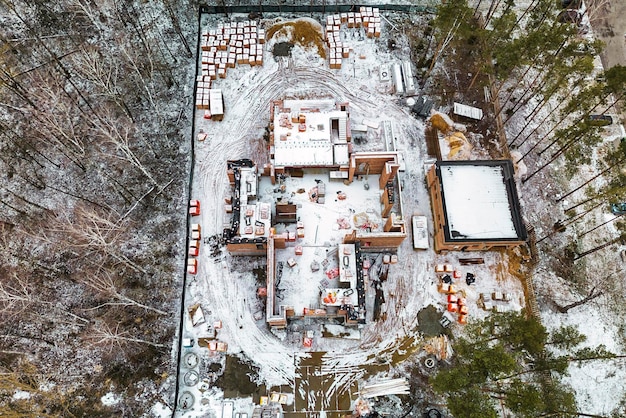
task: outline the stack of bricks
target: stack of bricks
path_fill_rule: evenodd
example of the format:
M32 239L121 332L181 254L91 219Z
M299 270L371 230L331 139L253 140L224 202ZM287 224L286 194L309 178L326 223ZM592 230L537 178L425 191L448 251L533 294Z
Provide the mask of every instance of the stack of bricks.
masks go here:
M203 33L201 39L202 60L201 67L203 76L207 76L212 80L226 77L228 68L234 68L236 64L247 64L253 66L263 64L263 45L265 41L265 30L257 27L257 21L244 21L221 24L215 29L211 29Z
M196 94L196 109L209 109L209 91L213 80L226 77L228 68L234 68L236 64L263 65L263 45L265 41L265 30L257 27L257 21L245 21L241 22L232 22L218 25L217 29L211 29L202 33L201 40L201 75L197 77Z
M337 69L341 68L343 58L348 58L351 48L341 41L340 30L344 27L351 29L355 28L358 29L363 28L368 38L376 38L380 37L381 31L381 19L379 9L370 7L360 7L360 12L350 12L330 15L326 17L326 40L329 50L328 56L330 69Z
M340 33L341 24L342 22L339 14L331 15L326 17L326 41L329 48L328 58L329 60L329 65L331 69L339 69L341 68L343 53L343 44L341 40Z
M211 79L208 75L203 77L202 75L197 77L196 84L196 109L209 109L209 91L211 87Z
M380 13L378 8L366 7L361 6L360 9L360 13L362 20L364 29L366 27L366 34L368 38L380 37L381 31L381 20Z

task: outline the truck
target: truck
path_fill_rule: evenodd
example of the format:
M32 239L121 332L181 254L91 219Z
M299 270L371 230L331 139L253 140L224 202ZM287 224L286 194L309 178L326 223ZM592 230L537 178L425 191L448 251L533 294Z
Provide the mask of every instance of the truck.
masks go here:
M424 250L429 248L429 242L428 233L427 220L426 216L420 215L413 215L412 218L413 242L414 249L420 249Z

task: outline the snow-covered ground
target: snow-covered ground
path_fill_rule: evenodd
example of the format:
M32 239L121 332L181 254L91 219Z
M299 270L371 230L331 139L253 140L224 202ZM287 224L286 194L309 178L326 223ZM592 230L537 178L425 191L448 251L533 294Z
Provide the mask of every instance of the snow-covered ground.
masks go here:
M524 304L521 285L509 277L499 253L479 254L486 259L484 265L461 267L455 254L435 255L433 251L413 251L410 235L398 249L398 263L390 265L388 281L384 285L387 316L385 321L369 321L356 334L350 331L350 338L324 338L319 329L315 332L312 349L302 347L301 332L291 330L281 333L270 333L259 312L263 307L256 295L258 285L251 268L265 265L263 260L233 257L227 254L211 258L208 245L201 246L198 275L188 277L186 306L201 303L207 322L194 328L187 319L183 337L204 337L207 332L206 325L221 320L222 328L217 330L217 340L228 343L228 354L236 355L258 367L258 383L271 387L281 386L289 395L285 410L295 410L294 396L306 396L315 409L313 398L331 399L334 392L342 392L367 379L385 377L371 375L367 366L387 362L384 374L390 374L395 366L391 361L408 341L413 340L416 348L420 343L417 326L417 313L426 306L433 305L443 312L446 303L445 296L437 291L438 278L434 270L435 264L449 263L462 273L473 272L478 281L470 287L459 281L459 290L465 293L470 309L470 319L487 314L476 303L480 293L506 291L513 296L506 309L518 309ZM227 219L223 204L231 192L226 175L226 161L249 157L261 165L267 158L262 138L269 121L269 105L272 100L288 98L324 98L349 102L352 124L392 122L397 149L403 153L407 168L400 176L403 192L402 206L404 214L421 213L431 218L430 205L424 181L424 162L426 150L424 139L424 122L411 116L402 99L392 94L390 81L380 81L378 67L406 59L407 47L390 52L386 48L388 25L384 25L381 39L370 39L357 29L342 30L342 37L353 48L341 70L329 70L327 62L318 56L316 51L295 45L291 58L272 57L270 51L276 39L268 40L264 47L265 58L263 67L240 66L229 70L226 78L217 80L212 86L223 90L226 111L224 121L217 122L204 119L201 111L196 111L196 134L201 131L207 134L207 141L197 142L192 197L201 201L202 214L193 221L201 223L203 237L221 234ZM300 371L298 364L313 352L326 352L321 361L322 370L334 375L334 383L322 394L294 394ZM190 387L184 386L181 378L181 392L190 392L195 398L195 405L181 416L219 415L223 392L202 383ZM343 209L324 208L331 212L320 218L306 214L302 217L305 224L335 223L338 216L351 214L350 210L366 209L366 198L357 197L366 191L358 180L346 191L349 197ZM292 278L298 295L317 295L319 281L296 275ZM381 128L370 128L360 150L385 150ZM191 349L208 363L219 362L222 355L197 346ZM312 246L298 260L299 266L309 266L310 258L316 256L316 248ZM250 413L252 399L237 403L236 410ZM368 288L368 304L373 300L373 286ZM205 17L205 28L217 23ZM314 234L307 234L309 244L313 245ZM300 202L305 213L308 202ZM189 368L182 367L181 374L187 373ZM378 182L374 175L368 182ZM307 191L311 184L301 184ZM478 254L462 254L467 258ZM247 17L231 16L235 20Z
M207 321L195 327L187 317L182 337L197 339L215 331L217 340L227 343L227 354L236 356L257 368L256 383L288 393L286 410L297 410L301 405L296 398L304 399L312 410L331 410L330 399L347 391L353 400L355 386L392 375L398 365L395 359L407 357L407 350L418 352L423 340L418 331L417 314L424 307L433 305L443 312L446 297L437 291L438 278L434 268L437 264L450 264L464 276L468 272L474 273L478 281L470 286L459 280L458 287L468 300L470 320L488 315L477 303L480 293L505 292L511 295L511 302L501 303L501 308L519 310L525 305L522 285L509 273L509 260L500 252L437 255L432 250L415 252L412 248L410 234L398 249L398 263L391 265L388 281L384 285L387 316L385 321L369 321L358 329L359 338L326 338L317 328L312 348L302 347L302 329L271 333L264 322L263 305L257 296L258 284L252 270L264 266L263 259L234 257L224 253L212 257L208 245L201 245L198 275L188 276L186 307L200 303ZM203 238L221 234L228 219L223 205L231 191L226 175L226 161L248 157L261 165L268 160L263 136L269 121L270 101L287 98L327 98L350 103L352 123L392 121L397 149L403 153L407 168L400 176L403 192L402 206L405 215L419 213L428 216L432 236L432 214L424 181L426 150L423 121L411 116L402 99L392 94L390 81L380 81L379 67L408 59L408 48L399 33L393 34L400 47L393 51L386 49L391 26L384 19L382 38L370 39L357 29L342 30L342 37L353 49L340 70L331 70L314 48L293 47L291 58L272 57L271 50L277 39L271 39L264 45L264 66L239 66L228 70L227 78L215 80L213 87L222 89L225 102L225 118L221 123L204 119L202 111L197 111L194 139L199 132L207 133L207 141L196 142L192 197L201 201L203 214L192 221L201 223ZM211 364L224 364L225 353L214 353L196 344L193 348L184 348L183 356L191 351L200 357L198 366L181 368L180 391L194 397L193 407L177 412L178 416L220 416L225 393L212 385L217 376L199 370ZM582 409L588 413L607 413L614 408L624 390L623 370L571 365L569 382L576 389ZM592 304L563 315L548 311L542 312L542 319L550 330L562 324L578 324L592 346L602 342L612 351L621 352L620 342L607 343L607 335L616 335L617 329L611 317L599 315ZM324 394L311 387L303 394L301 363L315 358L320 364L319 373L332 377L333 384L323 387ZM285 297L302 297L302 305L317 292L319 280L308 280L293 273L291 279L301 292L286 293ZM369 128L364 150L383 150L385 146L381 129ZM255 397L233 398L235 411L251 413ZM306 266L319 255L313 245L298 260L300 266ZM339 213L333 212L323 219L306 216L305 223L334 223ZM184 385L184 376L191 370L198 370L201 381L193 385ZM483 265L461 266L458 257L483 257ZM217 27L218 17L203 16L203 28ZM153 410L154 415L164 414L169 409L159 403ZM356 188L347 193L360 194L364 187L356 182ZM231 20L246 20L247 16L232 15ZM278 20L266 17L265 26ZM368 303L373 297L372 287L368 291ZM453 323L452 328L458 331L463 326ZM221 320L221 329L211 326ZM307 191L311 184L301 184ZM320 359L314 352L324 352Z

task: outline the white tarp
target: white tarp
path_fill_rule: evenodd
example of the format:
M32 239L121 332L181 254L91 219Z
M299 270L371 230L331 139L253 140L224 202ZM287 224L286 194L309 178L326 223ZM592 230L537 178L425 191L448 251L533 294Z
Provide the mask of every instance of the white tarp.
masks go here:
M477 120L481 120L483 116L483 112L482 109L454 102L454 106L453 111L454 114Z

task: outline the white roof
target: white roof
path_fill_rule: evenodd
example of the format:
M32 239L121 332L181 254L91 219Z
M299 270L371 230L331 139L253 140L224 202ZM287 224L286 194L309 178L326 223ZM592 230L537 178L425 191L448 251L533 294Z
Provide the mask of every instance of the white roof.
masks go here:
M222 93L221 89L209 89L209 106L212 114L223 114L223 104Z
M428 231L427 220L426 216L418 215L412 215L412 222L413 244L415 249L428 249L429 247Z
M454 106L453 111L454 114L458 115L477 120L481 120L483 116L483 112L482 109L454 102Z
M347 144L339 140L338 136L334 139L331 130L331 119L339 119L339 123L346 123L347 117L347 112L336 109L334 101L330 100L306 100L300 101L286 100L283 105L285 109L290 109L290 112L280 112L279 108L275 108L274 119L274 161L276 166L331 166L335 164L344 164L345 156L340 152L336 155L338 150L334 150L333 144ZM304 114L306 120L304 124L305 130L301 131L299 123L291 122L292 115ZM281 119L285 121L286 117L289 122L289 126L281 126ZM337 155L339 162L334 161Z
M345 144L338 144L334 145L334 160L335 164L343 165L347 165L349 162L349 154L348 147L347 143Z
M440 169L443 192L444 192L445 207L451 239L517 239L518 235L515 228L504 178L503 168L499 166L473 165L444 165Z

